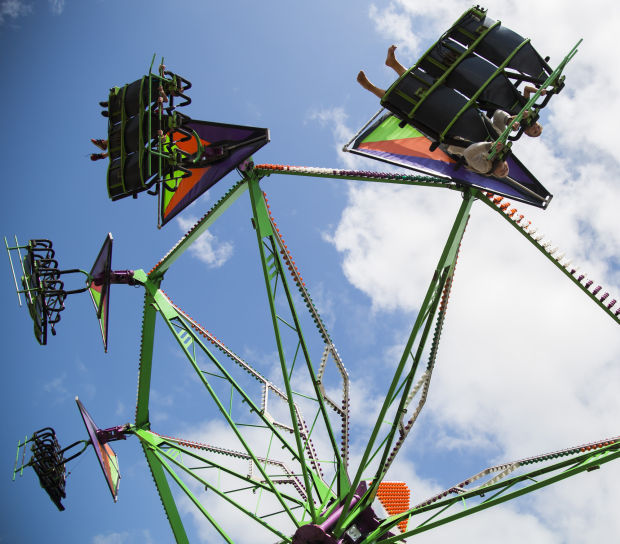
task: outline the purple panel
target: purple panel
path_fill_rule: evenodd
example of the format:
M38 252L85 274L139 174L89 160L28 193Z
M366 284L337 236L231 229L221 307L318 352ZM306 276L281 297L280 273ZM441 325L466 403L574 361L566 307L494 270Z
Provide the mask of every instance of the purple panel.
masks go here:
M165 215L161 212L161 224L165 224L191 203L246 159L269 142L269 129L193 120L183 125L188 129L194 130L203 141L209 144L220 145L239 145L236 149L231 150L230 155L221 161L213 163L199 180L187 193L179 203Z
M239 142L266 134L267 129L248 126L226 124L193 120L183 125L194 131L204 140L210 143L225 140L230 141Z
M450 178L456 183L463 185L471 186L527 203L538 207L545 208L551 199L551 195L545 188L525 167L512 153L507 159L509 165L510 177L505 179L486 176L470 171L462 165L429 158L418 157L412 154L401 154L373 148L382 142L388 143L392 140L415 138L426 140L429 147L432 141L421 132L408 124L398 130L390 129L386 132L378 132L382 137L368 139L391 117L396 117L388 113L378 115L370 121L366 128L360 132L346 150L358 154L400 166L426 174Z
M548 199L544 201L539 200L516 187L511 186L507 181L497 178L481 175L467 169L463 166L431 159L391 153L363 148L364 149L351 149L351 152L380 160L430 175L436 175L444 177L448 177L458 183L467 185L486 190L496 194L506 196L539 207L546 207L550 199L550 193L532 176L518 159L511 155L507 160L509 166L511 178L538 194Z
M75 398L76 402L97 457L107 483L115 502L117 501L118 485L118 474L116 470L112 471L110 469L111 463L116 463L116 456L111 448L107 444L103 443L98 439L97 434L98 428L78 397Z
M113 238L110 232L106 238L89 274L93 277L93 281L89 287L89 291L96 310L97 317L99 321L105 351L107 352L109 317L110 281ZM99 300L96 299L96 293L99 293Z

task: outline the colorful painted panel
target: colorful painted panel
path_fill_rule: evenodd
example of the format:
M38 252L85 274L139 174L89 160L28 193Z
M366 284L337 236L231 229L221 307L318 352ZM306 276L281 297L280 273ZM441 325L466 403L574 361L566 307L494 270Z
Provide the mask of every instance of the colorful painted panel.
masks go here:
M109 445L100 441L97 435L98 428L84 407L80 400L76 397L76 402L81 415L103 472L105 478L114 500L116 503L120 479L120 475L117 457L115 453Z
M162 225L166 223L246 159L259 149L269 142L269 129L192 120L184 124L184 128L195 131L208 151L212 148L214 159L222 152L222 158L205 167L193 170L190 176L181 180L177 189L173 192L164 190L161 201L160 220ZM180 142L177 147L188 153L195 153L197 149L196 141L192 139L185 142ZM180 135L172 134L174 140Z
M430 151L431 140L410 125L400 126L401 121L392 114L385 113L379 115L344 148L347 151L430 175L452 179L455 183L474 187L512 198L545 209L552 196L512 153L508 158L510 174L507 178L497 178L472 172L457 162L439 148Z
M384 481L379 484L377 492L377 497L385 509L389 516L394 516L407 511L410 507L410 491L405 482L388 482ZM398 524L399 529L404 533L407 528L407 518Z
M113 238L109 232L90 272L91 277L93 278L89 286L89 290L96 312L100 325L103 342L105 351L107 352L109 317L110 279L111 270L112 248Z

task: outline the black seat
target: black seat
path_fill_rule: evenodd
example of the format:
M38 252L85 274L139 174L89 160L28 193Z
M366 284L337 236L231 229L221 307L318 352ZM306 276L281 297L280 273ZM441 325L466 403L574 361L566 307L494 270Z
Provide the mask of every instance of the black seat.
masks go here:
M66 471L62 452L53 429L48 427L40 430L33 433L31 450L33 454L31 461L32 466L38 477L40 483L59 510L65 510L60 500L66 497L65 485L66 483Z
M518 48L520 48L506 66L532 77L542 84L552 72L548 65L529 42L521 46L527 39L508 28L500 24L495 25L496 21L486 16L481 18L475 12L469 12L449 32L449 37L469 47L482 33L491 28L475 48L475 52L496 65L500 65Z
M159 83L157 79L146 76L132 83L125 86L124 95L124 106L126 115L130 117L135 115L142 111L157 100ZM150 102L149 99L149 79L150 81Z
M159 161L159 157L152 155L144 149L127 155L125 161L123 169L121 171L121 159L119 158L112 161L108 170L107 182L109 195L112 200L117 200L140 192L148 189L149 183L158 173ZM166 159L162 159L162 177L165 177L171 170ZM151 168L149 172L149 160Z
M446 85L440 84L425 98L411 116L411 112L421 99L420 94L428 90L434 80L417 68L406 73L392 85L382 100L382 104L400 118L422 131L431 138L449 143L460 143L457 139L464 139L473 142L484 141L488 139L489 135L486 125L482 117L475 107L470 106L465 109L453 124L453 120L466 105L468 101L466 97ZM442 139L440 135L452 124Z

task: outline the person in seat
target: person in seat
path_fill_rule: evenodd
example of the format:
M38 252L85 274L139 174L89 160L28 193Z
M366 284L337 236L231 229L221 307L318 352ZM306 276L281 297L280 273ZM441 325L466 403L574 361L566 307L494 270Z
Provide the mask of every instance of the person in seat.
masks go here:
M522 92L514 85L504 72L496 73L497 66L485 59L475 54L470 54L457 65L453 67L443 83L470 98L486 84L476 99L477 106L490 116L497 110L502 110L509 113L514 117L523 109L532 94L537 92L537 88L531 85L526 85ZM450 38L444 38L431 49L420 62L420 67L432 77L438 78L444 75L446 69L454 64L461 55L465 53L467 49ZM525 127L523 131L527 136L534 137L540 136L542 132L542 125L537 122ZM540 96L545 96L548 92L543 88Z
M493 141L487 141L488 137L492 138L503 131L506 126L512 121L512 117L504 111L497 110L491 120L480 115L480 123L481 129L475 131L479 141L473 143L456 132L451 135L451 142L446 148L447 152L464 158L469 169L480 174L506 178L509 172L508 163L504 160L489 160L487 157L493 145ZM385 64L392 69L401 77L408 71L397 59L395 55L396 45L391 45L388 50ZM357 81L362 87L381 99L385 97L386 91L376 86L369 81L364 71L359 71ZM466 103L467 101L464 97L452 89L445 87L443 91L445 96ZM436 128L437 134L441 133L441 128ZM503 147L498 143L497 149L498 151ZM440 108L440 103L432 105ZM432 119L433 115L427 115L428 119ZM459 145L461 140L464 145Z

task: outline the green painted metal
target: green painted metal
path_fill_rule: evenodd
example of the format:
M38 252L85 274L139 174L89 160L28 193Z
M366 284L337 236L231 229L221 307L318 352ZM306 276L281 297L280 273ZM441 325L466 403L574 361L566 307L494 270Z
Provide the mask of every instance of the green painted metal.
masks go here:
M598 469L601 465L620 458L620 444L616 443L594 452L589 452L572 459L567 460L512 478L493 484L472 490L455 497L438 501L430 505L413 508L406 512L390 518L381 524L379 528L367 536L360 544L368 544L380 541L387 544L400 541L405 538L421 533L500 504L582 473ZM432 520L451 507L464 503L471 499L482 498L494 492L495 494L476 505L467 507L466 503L461 511L432 522ZM397 536L382 539L380 538L404 519L409 519L408 531ZM418 524L415 528L410 529L412 517L433 512L431 516ZM519 484L526 484L523 488L507 493L508 490ZM541 481L536 480L550 473L560 472Z
M513 126L524 118L525 112L531 109L535 102L541 95L542 91L548 87L556 84L560 77L563 70L568 62L574 57L577 52L577 47L581 44L582 39L580 39L547 79L530 98L518 114L514 117L512 121L496 139L488 158L492 160L495 156L504 157L508 151L508 146L501 150L497 150L497 142L505 143L510 135Z
M169 267L190 247L193 242L205 232L224 212L247 188L247 181L241 180L230 189L201 219L160 261L154 268L149 275L152 279L161 278Z
M264 519L277 514L285 514L296 527L309 522L320 523L339 506L345 506L332 533L339 539L365 508L370 505L398 447L397 432L433 323L438 327L443 316L438 314L442 293L450 287L461 241L473 202L478 198L497 211L501 211L480 190L460 188L448 180L419 176L404 176L401 180L367 176L338 175L336 171L304 172L258 168L247 173L148 274L138 269L133 278L145 288L135 426L130 431L139 438L176 542L189 543L169 482L173 480L227 542L232 540L180 477L181 472L190 476L238 510L241 515L270 530L284 543L292 540ZM282 240L275 230L259 184L260 176L272 173L450 188L462 192L463 200L430 283L358 468L352 482L339 449L322 387L314 369L290 288L284 273L287 263L279 256ZM170 301L159 287L165 273L176 260L247 188L249 193L261 264L285 389L294 441L290 443L268 414L264 413L193 329L196 324ZM183 447L182 443L150 432L149 403L156 319L158 312L174 336L218 410L261 475L260 480L244 474ZM466 516L599 466L620 457L620 445L616 445L497 483L492 484L423 506L386 520L360 543L394 542ZM249 485L232 491L257 490L274 496L282 510L260 516L210 483L185 464L180 456L187 456ZM277 443L291 455L300 468L307 499L283 492L278 486L277 475L267 473L267 459ZM328 484L313 466L315 459L305 453L318 421L329 437L333 458L319 462L335 463L335 474ZM261 427L272 433L266 458L257 456L243 432L242 427ZM310 430L302 432L300 417L293 402L296 395L317 402L317 409ZM260 419L262 425L236 423L232 416L232 403L235 392L250 412ZM298 357L304 360L315 396L299 394L292 389L293 371L303 372L303 363ZM603 307L602 303L507 215L501 214L567 275ZM378 464L366 493L353 509L349 506L355 490L374 461ZM430 515L403 535L382 539L403 519L416 519ZM210 377L230 383L230 395L221 400L210 381ZM289 360L280 328L296 334L293 357ZM480 498L483 493L494 494L480 503L456 513L448 512L455 505ZM216 370L210 373L198 366L198 353L204 354ZM327 350L334 347L323 325L318 323ZM534 480L560 469L564 470L541 481ZM289 314L280 316L275 309L285 307ZM386 415L395 408L397 413L390 419ZM620 319L605 308L616 321ZM301 517L294 512L301 509Z
M620 315L616 315L611 309L583 284L579 282L578 278L571 274L570 270L565 267L552 255L535 239L527 232L519 224L492 202L492 200L485 196L483 192L477 189L472 191L477 197L481 201L495 211L501 216L514 228L523 236L565 275L584 292L608 315L617 323L620 324Z
M318 516L312 496L312 486L308 467L305 461L305 450L300 432L298 419L293 401L293 395L283 345L279 329L277 315L275 307L275 299L271 283L271 276L263 244L264 239L273 235L272 228L262 194L256 178L250 178L248 181L259 250L266 286L277 348L288 401L289 411L293 427L298 454L301 459L301 466L313 522L317 522ZM272 256L274 264L280 263L272 240Z
M19 441L17 447L16 456L12 478L13 482L15 479L15 475L19 469L20 476L24 475L23 474L24 462L23 459L21 465L18 469L19 460L19 456L20 448L23 447L24 449L24 455L25 457L26 445L28 442L28 436L26 435L23 442Z
M16 250L18 254L21 267L22 271L24 268L23 261L20 250L25 246L20 246L16 234L15 237L15 247L10 247L7 240L6 236L4 237L5 245L7 252L10 264L15 287L18 299L19 306L22 306L19 286L17 280L11 255L11 250ZM25 280L28 281L28 279Z
M160 280L148 281L143 271L139 271L133 275L144 279L145 291L139 363L138 378L138 387L135 418L136 427L149 426L149 405L153 351L153 347L155 335L156 311L154 304L154 294L159 288Z
M477 36L473 35L468 36L474 41L463 54L458 57L453 66L449 67L442 77L437 80L437 84L430 87L420 98L418 105L411 111L409 115L413 115L419 106L432 91L436 88L438 84L442 83L453 70L467 55L471 53L481 40L487 35L489 31L500 23L498 20L493 26L486 29L482 34ZM418 67L421 62L433 49L437 45L436 41L420 58L420 60L403 75L393 82L391 86L387 89L383 100L385 100L398 84L401 78ZM453 25L454 28L468 13L474 13L479 17L485 16L486 11L473 7L466 11ZM413 105L414 101L402 93L399 93L403 98L408 99Z
M489 32L501 24L498 20L491 26L486 28L452 66L447 69L442 76L435 81L423 95L415 105L408 113L408 117L412 118L415 113L430 94L438 87L443 84L445 80L465 57L470 54ZM414 67L407 71L407 73L413 70L417 65L417 63ZM521 44L517 47L520 47L524 44ZM389 91L386 94L386 98Z
M424 341L437 306L444 285L447 278L445 272L453 270L460 243L465 229L472 205L475 199L468 191L463 193L464 199L460 207L432 279L412 330L378 416L365 450L362 456L358 470L351 484L351 489L344 500L344 508L333 530L334 535L340 537L359 512L368 506L374 499L379 484L382 478L382 470L392 444L398 421L411 386L414 374L421 354L424 347ZM413 348L414 343L419 332L426 323L424 337L418 346L417 357L414 361L401 396L400 404L392 428L385 441L384 452L374 481L368 489L364 496L351 511L349 507L355 490L362 479L363 472L370 462L371 454L380 431L382 424L393 401L401 377Z
M180 447L151 432L138 430L136 434L156 456L159 462L165 463L168 461L174 464L201 484L206 489L210 490L247 516L268 529L282 539L289 540L287 536L273 528L263 521L263 519L242 506L239 502L233 500L228 494L221 491L189 468L176 457L169 454L166 450L162 449L161 445L165 443L173 448L178 452L223 471L251 484L251 488L270 491L269 486L212 461L186 449ZM304 506L303 501L289 495L282 494L286 499L299 505Z
M153 455L157 458L159 464L173 479L185 494L217 531L224 540L230 544L235 544L233 540L228 536L211 515L195 496L187 486L172 469L162 457L160 453L156 451L153 451Z
M247 404L250 412L255 413L263 422L266 428L272 430L276 435L282 444L293 456L296 461L301 460L296 449L291 445L287 441L269 418L265 417L262 411L237 383L226 369L218 360L208 348L203 344L201 340L185 322L184 317L176 311L165 296L161 293L157 301L158 309L185 353L190 362L201 378L203 383L207 380L203 377L210 374L200 370L197 366L197 362L195 354L189 352L187 341L191 340L192 347L198 346L199 348L217 368L221 375L215 377L222 378L229 382L234 389L239 393L242 399L243 403ZM175 325L183 330L182 338L175 328Z
M167 308L163 303L168 300L162 295L157 302L160 312L166 323L181 347L200 380L208 392L223 417L247 453L252 459L273 493L295 525L300 525L277 488L259 462L256 456L239 429L228 413L225 406L199 367L195 358L188 348L189 340L201 350L218 368L227 378L248 404L251 411L256 413L279 438L283 446L287 447L293 454L297 455L294 449L289 446L280 433L267 418L262 415L261 411L245 393L242 389L220 364L210 351L202 343L189 327L185 326L181 317L168 301ZM170 317L173 313L177 319L177 325L182 324L181 329L184 334L180 335L175 329L175 325ZM306 465L302 462L302 467Z
M443 141L448 132L466 110L471 107L476 105L476 99L480 96L495 77L502 73L509 63L522 48L524 46L530 42L530 40L526 39L513 50L513 51L497 69L469 99L457 113L450 123L446 127L440 135L440 141ZM540 95L538 92L538 96L534 100L530 100L526 106L527 107L531 106Z
M375 182L389 184L445 188L461 192L463 188L455 184L451 179L428 176L416 175L396 175L392 178L376 176L363 176L351 174L339 174L340 170L334 169L317 169L309 168L304 170L299 167L294 167L288 170L284 169L274 169L258 166L254 170L259 176L282 175L333 179L345 181L352 181Z
M172 494L163 469L156 455L142 440L141 443L149 467L172 531L177 544L189 544L189 540L178 511L175 500ZM139 430L136 430L136 435L139 436Z
M348 478L346 463L342 456L336 440L321 388L311 361L309 350L305 341L298 315L289 286L284 273L284 265L276 249L277 245L265 201L256 178L250 180L250 194L252 201L260 257L263 264L263 268L276 340L278 347L283 375L292 408L292 390L290 384L294 363L287 369L278 323L279 317L275 309L275 290L271 288L269 269L271 263L285 293L288 308L294 325L287 324L297 333L298 343L295 358L297 357L297 350L301 348L306 365L308 376L312 384L324 427L328 435L335 461L337 465L338 483L338 496L348 490L350 485ZM313 477L315 488L319 493L321 503L332 496L329 488L322 482ZM265 258L265 246L262 242L269 238L267 247L271 247L269 257ZM326 342L330 336L324 331L324 337Z
M164 475L168 473L228 542L228 537L209 515L175 473L170 463L191 474L191 469L160 447L166 440L148 431L148 390L154 333L155 313L160 313L182 348L225 419L263 476L265 482L258 482L187 450L182 452L240 478L255 488L272 494L277 497L284 513L299 526L298 518L293 514L290 504L303 505L312 522L320 522L341 503L346 506L332 533L339 538L364 508L370 505L382 480L399 421L437 311L442 291L452 277L459 247L473 202L477 198L497 210L481 191L460 189L464 198L445 246L401 359L355 478L350 482L340 457L328 414L321 395L283 270L284 266L278 254L276 238L259 184L258 174L289 173L285 171L258 170L240 181L221 203L217 204L160 262L147 278L141 270L135 274L145 283L146 290L137 415L136 420L145 426L135 432L150 445L144 448L160 494L178 542L184 542L174 519L174 502ZM225 407L197 365L195 348L205 353L219 371L213 375L231 382L231 396L236 390L250 410L261 417L260 409L217 361L188 325L184 315L179 313L158 287L165 271L218 216L248 187L250 195L258 245L274 329L295 437L295 445L290 445L266 417L262 418L264 425L283 446L288 448L302 468L304 483L309 495L306 503L279 491L265 470L266 465L252 451L230 413L230 399ZM301 434L292 400L295 394L291 386L293 364L288 366L283 342L279 331L280 323L298 334L299 340L295 353L295 360L300 351L306 361L315 389L316 399L322 419L329 431L338 468L334 477L338 488L334 494L333 483L328 486L310 466L304 453L306 444ZM483 488L486 493L498 490L499 494L474 507L441 519L435 519L438 510L480 495L479 489L387 520L363 543L374 542L405 518L431 511L433 517L403 535L386 541L391 542L413 535L532 491L593 467L593 462L575 467L542 483L534 483L522 489L505 492L516 484L512 480ZM346 507L365 470L379 452L381 457L371 485L361 501L351 510ZM390 430L377 448L375 446L388 411L397 401L398 405L394 418L387 422ZM222 496L245 516L269 528L268 523L229 497ZM290 319L276 313L277 291L285 297L290 310ZM519 478L518 483L541 474L540 470ZM271 528L283 542L290 542L289 538ZM318 493L319 510L312 498L312 490ZM399 181L358 177L365 181ZM620 455L616 452L601 462L610 461ZM193 477L208 487L208 483L192 472ZM336 174L307 175L338 178ZM441 179L437 186L447 186ZM404 372L411 357L410 369ZM417 182L428 186L428 180ZM329 500L336 499L328 508ZM566 466L566 462L553 467Z

